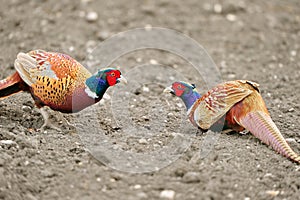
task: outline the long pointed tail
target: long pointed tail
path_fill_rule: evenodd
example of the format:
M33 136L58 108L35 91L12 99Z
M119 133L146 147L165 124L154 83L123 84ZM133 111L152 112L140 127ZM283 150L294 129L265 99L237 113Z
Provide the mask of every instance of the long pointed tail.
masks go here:
M23 81L20 77L18 73L16 71L15 73L5 79L1 80L0 81L0 98L4 98L9 96L13 94L21 91L25 89L26 87Z
M272 146L275 151L288 158L300 164L300 156L295 153L288 144L271 118L271 117L264 113L264 112L257 111L255 112L251 112L247 114L244 118L240 119L239 123L248 130L255 136L268 145Z

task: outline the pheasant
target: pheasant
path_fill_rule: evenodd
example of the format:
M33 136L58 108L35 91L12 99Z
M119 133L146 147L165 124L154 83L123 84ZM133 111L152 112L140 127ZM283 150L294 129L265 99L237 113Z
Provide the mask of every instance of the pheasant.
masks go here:
M184 82L174 82L171 86L166 88L163 92L170 92L174 95L180 97L183 101L187 109L187 114L189 119L193 125L203 130L212 129L217 126L221 126L223 130L231 130L239 132L246 130L250 131L252 134L266 144L271 146L278 153L300 164L300 156L295 153L288 144L271 118L264 101L259 92L258 84L247 80L237 80L223 83L218 85L202 96L196 90L195 85Z
M21 91L29 92L34 100L37 107L39 108L44 119L44 123L41 128L49 127L56 128L50 123L48 114L44 108L47 106L54 110L66 113L72 113L77 112L87 107L100 101L109 86L112 86L120 82L128 83L119 70L111 68L100 70L94 75L93 75L77 61L68 55L54 52L48 52L41 50L35 50L27 53L20 53L18 54L14 64L16 71L15 73L5 79L0 81L0 98L4 98Z

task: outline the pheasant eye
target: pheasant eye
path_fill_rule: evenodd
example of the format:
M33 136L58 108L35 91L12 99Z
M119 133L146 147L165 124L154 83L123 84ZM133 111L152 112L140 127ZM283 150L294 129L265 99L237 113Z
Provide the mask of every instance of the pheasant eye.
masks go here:
M177 89L182 89L182 87L183 86L179 85L178 84Z
M115 72L112 72L111 75L113 78L115 76Z

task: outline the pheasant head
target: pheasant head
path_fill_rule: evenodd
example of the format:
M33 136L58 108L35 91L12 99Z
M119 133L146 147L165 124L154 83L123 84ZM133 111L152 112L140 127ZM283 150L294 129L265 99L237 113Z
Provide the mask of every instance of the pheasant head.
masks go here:
M85 90L88 95L93 98L102 98L103 95L108 88L108 87L113 86L118 83L122 82L126 84L127 82L127 80L122 76L120 71L116 69L112 68L108 68L108 69L101 70L99 71L94 75L88 78L85 83L86 84L86 88Z
M196 100L200 98L201 96L196 89L195 85L194 84L190 84L182 81L177 81L179 82L175 82L170 86L169 87L165 88L164 92L169 92L172 94L181 98L185 104L187 110L194 104Z

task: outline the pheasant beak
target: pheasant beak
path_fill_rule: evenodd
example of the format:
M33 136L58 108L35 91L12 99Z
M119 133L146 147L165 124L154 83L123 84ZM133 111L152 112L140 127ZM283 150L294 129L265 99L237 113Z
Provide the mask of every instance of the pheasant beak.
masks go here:
M129 82L121 75L120 74L120 78L117 79L117 83L118 82L126 84Z
M172 89L171 85L170 87L166 87L163 92L166 93L176 94L174 93L176 92Z

